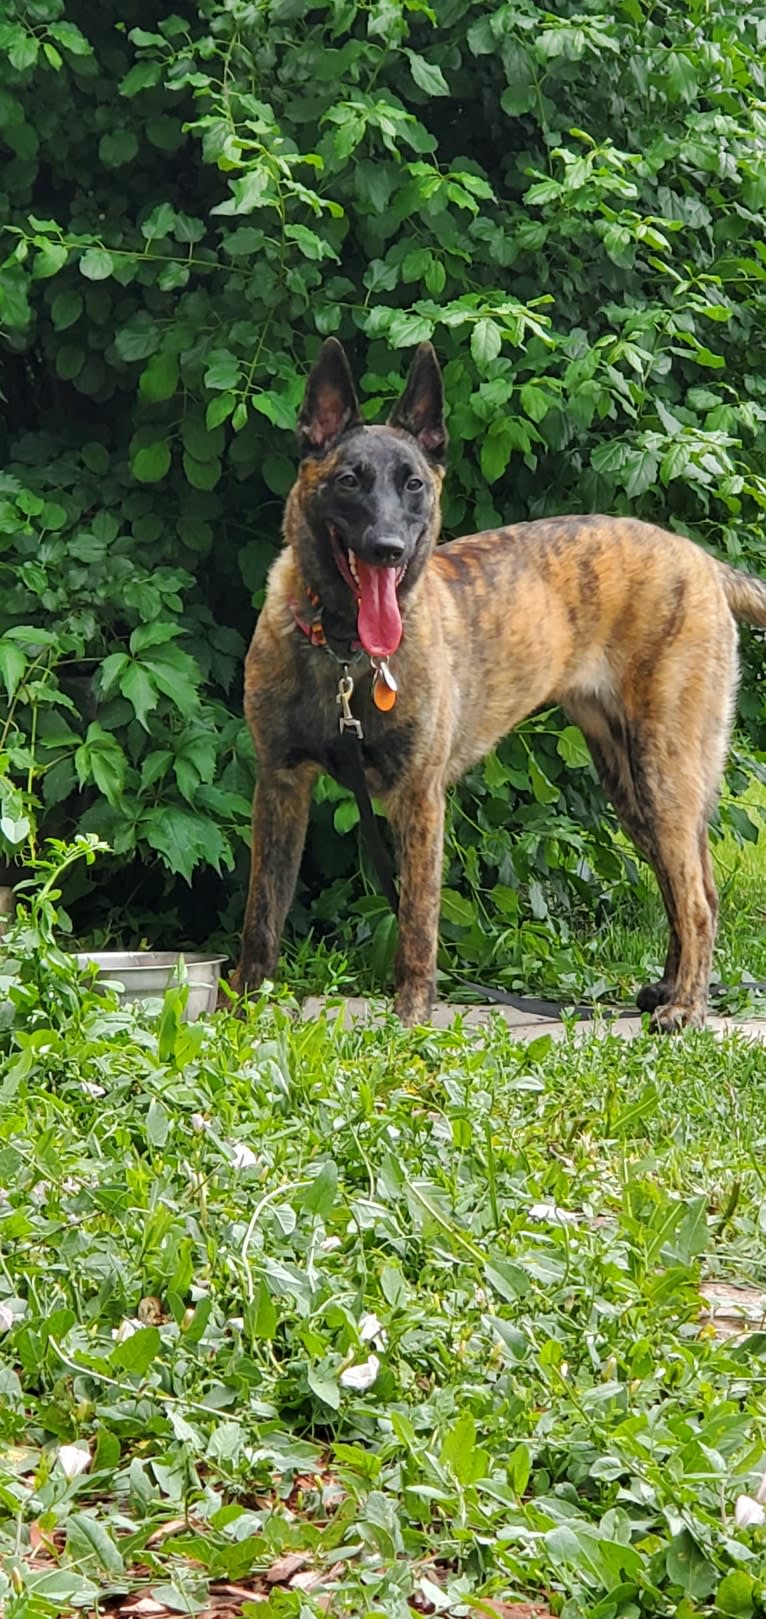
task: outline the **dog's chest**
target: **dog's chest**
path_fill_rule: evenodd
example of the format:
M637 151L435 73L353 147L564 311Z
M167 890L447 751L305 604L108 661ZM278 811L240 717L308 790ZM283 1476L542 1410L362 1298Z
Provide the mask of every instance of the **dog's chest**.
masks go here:
M339 691L345 668L317 649L305 649L309 655L301 658L299 691L284 704L271 704L267 722L272 751L288 769L309 760L340 781L348 780L350 755L359 746L370 792L381 795L393 791L407 771L414 745L415 723L399 699L388 712L380 712L373 700L373 673L368 663L358 660L347 667L354 688L347 700L350 713L362 728L359 743L351 730L340 730L343 708Z

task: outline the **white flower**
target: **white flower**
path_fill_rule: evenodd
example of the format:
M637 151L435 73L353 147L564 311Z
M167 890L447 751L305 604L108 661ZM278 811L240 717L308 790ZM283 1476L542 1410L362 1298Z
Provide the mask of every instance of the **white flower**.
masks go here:
M244 1331L244 1318L241 1316L233 1316L228 1319L228 1324L229 1329L241 1332Z
M380 1362L378 1356L373 1354L363 1363L349 1366L340 1374L339 1381L343 1387L362 1392L366 1391L375 1383L380 1367Z
M15 1319L14 1314L10 1306L4 1303L0 1303L0 1332L8 1332L12 1327Z
M194 1132L198 1134L210 1132L212 1128L210 1121L206 1119L204 1115L198 1112L194 1112L191 1116L191 1125Z
M384 1343L386 1335L383 1325L379 1319L372 1311L363 1315L359 1323L359 1337L362 1342L373 1342Z
M112 1329L112 1337L116 1342L120 1343L125 1341L141 1328L142 1322L136 1318L124 1318L118 1327Z
M48 1183L44 1181L40 1181L33 1186L29 1192L29 1199L38 1206L42 1205L46 1200L48 1193Z
M546 1221L550 1223L559 1225L574 1224L578 1222L577 1214L560 1208L554 1203L539 1202L532 1205L528 1212L530 1218L537 1221Z
M343 1245L339 1236L328 1236L319 1244L320 1250L324 1253L329 1253L338 1249Z
M78 1444L72 1445L62 1445L58 1450L57 1459L68 1481L71 1481L89 1469L91 1464L91 1456L88 1449Z
M742 1494L737 1497L734 1512L735 1525L739 1528L745 1528L766 1523L766 1509L758 1500L746 1494Z
M81 1180L72 1176L68 1176L62 1182L62 1190L67 1193L71 1194L75 1194L81 1190L83 1184Z
M91 1081L83 1080L80 1083L80 1087L83 1092L90 1097L96 1099L106 1094L105 1087Z
M0 1206L7 1204L10 1202L9 1194L5 1187L0 1187Z
M236 1171L254 1166L257 1162L257 1156L244 1142L235 1142L230 1150L232 1163Z

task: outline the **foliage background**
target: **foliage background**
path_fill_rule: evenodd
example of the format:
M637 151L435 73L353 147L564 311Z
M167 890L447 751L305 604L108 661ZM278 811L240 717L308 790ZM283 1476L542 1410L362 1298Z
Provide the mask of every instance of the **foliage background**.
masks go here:
M93 8L77 0L10 0L0 25L1 267L4 414L0 492L0 674L5 690L1 830L7 855L23 849L30 826L65 837L77 828L106 836L114 851L98 882L69 893L77 930L99 936L230 940L240 919L253 762L240 715L241 661L278 538L281 504L292 475L291 429L306 370L322 337L335 331L349 347L373 419L395 398L414 343L432 337L445 365L453 450L444 511L447 534L565 509L625 510L681 528L735 561L766 574L766 383L761 362L766 304L765 6L561 3L554 14L529 0L425 3L196 0L161 18L141 0ZM498 949L509 971L562 943L583 906L596 918L629 888L633 864L614 838L577 731L549 715L507 741L462 787L454 803L443 933L468 963L485 964ZM328 782L319 797L295 920L298 930L342 916L379 971L391 952L392 922L360 869L354 805ZM761 648L750 640L741 712L752 762L764 745ZM744 809L728 803L723 814L746 835L752 830Z

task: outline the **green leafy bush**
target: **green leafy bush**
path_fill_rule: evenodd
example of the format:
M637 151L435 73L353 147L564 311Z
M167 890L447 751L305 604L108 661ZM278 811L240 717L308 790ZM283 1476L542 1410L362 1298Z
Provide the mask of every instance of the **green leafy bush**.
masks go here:
M290 434L306 370L322 337L335 331L350 348L375 418L396 394L412 345L432 337L445 364L453 452L444 509L448 533L576 508L631 512L682 528L734 560L766 573L766 384L757 358L765 327L763 6L558 6L556 15L529 0L480 5L277 1L203 0L162 18L134 0L119 19L80 0L11 0L0 28L0 112L6 221L0 258L0 317L5 343L6 439L0 508L4 584L0 616L0 674L7 696L1 831L8 853L22 845L32 813L55 836L80 828L107 838L116 853L103 889L74 913L90 929L116 907L124 930L157 932L180 905L180 928L193 935L235 926L241 903L253 761L239 715L240 662L278 538L281 504L294 470ZM531 949L578 908L623 885L631 867L614 841L578 733L551 715L502 746L456 795L444 928L468 961L485 962L497 946ZM390 950L391 926L374 896L361 897L354 812L328 784L317 808L297 926L355 910L357 935L375 939L379 968ZM752 748L763 747L762 658L753 640L742 710ZM192 876L194 909L182 898Z

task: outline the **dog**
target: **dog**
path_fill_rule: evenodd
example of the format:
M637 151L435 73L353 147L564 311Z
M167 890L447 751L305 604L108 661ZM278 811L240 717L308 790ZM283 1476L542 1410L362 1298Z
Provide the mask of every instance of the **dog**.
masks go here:
M345 350L330 337L310 373L299 418L300 470L286 501L283 550L271 569L266 596L245 665L245 709L260 766L254 800L251 877L234 989L243 994L273 974L303 850L313 784L321 771L347 780L349 747L360 749L367 789L381 800L392 827L400 882L399 939L395 967L395 1008L406 1025L427 1022L433 1003L442 871L445 790L540 705L559 703L584 734L601 781L623 827L656 874L670 929L663 976L637 996L655 1029L669 1032L704 1025L718 909L707 824L718 795L732 728L738 676L737 622L766 627L766 583L718 561L685 537L631 518L586 515L538 520L473 535L437 546L446 443L442 378L430 344L417 349L405 388L385 425L363 425Z

